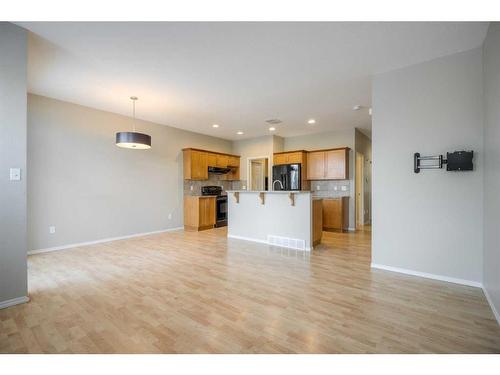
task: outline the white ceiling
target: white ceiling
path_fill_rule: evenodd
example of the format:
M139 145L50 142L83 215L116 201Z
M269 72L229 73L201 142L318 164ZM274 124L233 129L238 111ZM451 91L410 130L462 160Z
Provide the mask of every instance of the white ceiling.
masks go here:
M353 111L352 107L357 104L369 107L371 103L371 75L481 46L489 23L340 23L182 23L174 22L152 23L76 23L26 22L18 24L30 31L28 80L30 92L125 115L131 115L130 95L138 95L137 118L229 139L246 138L269 134L265 120L275 118L283 120L275 133L282 136L288 136L356 127L371 130L371 120L367 110ZM318 122L313 126L305 124L308 118L315 118ZM238 130L245 131L243 136L235 135ZM211 128L213 123L221 125L218 129Z

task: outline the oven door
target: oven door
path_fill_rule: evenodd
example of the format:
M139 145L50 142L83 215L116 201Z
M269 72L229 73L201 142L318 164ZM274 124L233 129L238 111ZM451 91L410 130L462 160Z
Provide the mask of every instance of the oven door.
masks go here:
M227 196L218 196L216 200L216 226L218 227L227 225Z

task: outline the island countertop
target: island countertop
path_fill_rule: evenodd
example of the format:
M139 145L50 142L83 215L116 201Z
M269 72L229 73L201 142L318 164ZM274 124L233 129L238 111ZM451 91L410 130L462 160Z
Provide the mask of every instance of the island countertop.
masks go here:
M247 190L226 190L227 193L257 193L276 194L287 194L291 193L298 194L310 194L313 192L309 191L290 190L288 191L267 191Z

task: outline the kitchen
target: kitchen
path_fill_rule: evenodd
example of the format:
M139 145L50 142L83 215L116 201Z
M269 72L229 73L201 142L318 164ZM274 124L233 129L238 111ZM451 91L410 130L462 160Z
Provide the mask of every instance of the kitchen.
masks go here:
M328 149L281 151L272 153L272 157L262 156L248 156L243 161L240 155L215 152L201 149L187 148L183 149L184 166L184 225L186 230L205 230L228 225L228 237L248 240L309 251L320 243L323 231L349 231L350 192L349 185L349 161L351 150L348 146ZM246 167L247 180L240 179L240 172ZM332 187L337 194L332 194L329 189L321 190L323 186Z

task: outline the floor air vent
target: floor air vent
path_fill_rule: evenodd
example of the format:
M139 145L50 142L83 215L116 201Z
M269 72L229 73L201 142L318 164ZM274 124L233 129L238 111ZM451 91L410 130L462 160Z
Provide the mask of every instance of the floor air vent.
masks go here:
M296 239L285 237L278 236L268 235L268 243L271 245L289 248L300 250L305 250L305 240L300 239Z

